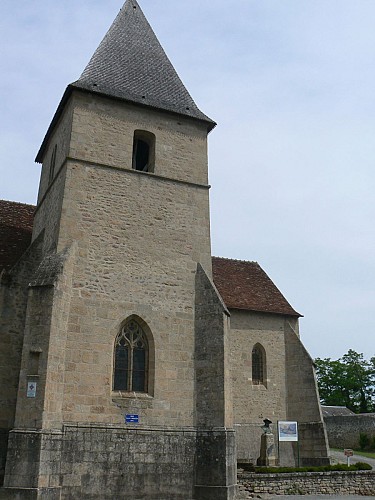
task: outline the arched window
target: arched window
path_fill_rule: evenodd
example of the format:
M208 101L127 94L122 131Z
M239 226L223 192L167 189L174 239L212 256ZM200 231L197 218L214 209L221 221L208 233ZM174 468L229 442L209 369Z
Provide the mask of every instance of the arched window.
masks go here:
M122 328L116 339L114 357L114 372L113 391L142 392L147 392L148 376L148 344L146 335L138 321L134 319L129 319Z
M252 380L253 384L258 385L262 384L265 385L266 377L266 357L264 348L259 344L254 346L252 353Z
M152 133L145 131L140 130L136 130L134 133L133 147L132 168L139 171L148 172L154 172L155 152L155 137Z

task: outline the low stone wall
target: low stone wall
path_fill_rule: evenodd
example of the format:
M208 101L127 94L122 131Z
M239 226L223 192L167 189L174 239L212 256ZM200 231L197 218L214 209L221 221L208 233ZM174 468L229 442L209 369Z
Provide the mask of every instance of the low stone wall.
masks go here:
M246 492L250 494L297 495L319 495L317 494L359 495L368 496L375 495L375 471L356 471L352 472L318 472L275 474L259 474L244 472L239 473L238 480L239 487L242 494Z
M360 433L366 433L370 438L375 437L375 414L360 414L358 415L332 416L328 417L324 417L329 443L331 448L359 448L359 439Z
M61 499L61 489L27 488L0 488L0 500L59 500Z
M134 425L125 426L65 424L62 431L17 429L10 432L4 486L0 491L0 500L119 500L189 500L193 498L208 500L234 499L236 490L235 443L235 432L227 429L155 428L141 428ZM228 467L232 468L233 484L227 484Z

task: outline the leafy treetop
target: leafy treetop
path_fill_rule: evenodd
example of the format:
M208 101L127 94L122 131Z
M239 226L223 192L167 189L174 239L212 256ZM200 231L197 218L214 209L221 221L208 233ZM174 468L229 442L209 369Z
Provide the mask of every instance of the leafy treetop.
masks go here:
M365 360L363 355L351 349L347 353L337 360L332 360L329 358L319 359L318 357L315 361L318 385L322 404L333 406L345 406L356 413L364 413L375 412L375 357L371 357L370 361Z

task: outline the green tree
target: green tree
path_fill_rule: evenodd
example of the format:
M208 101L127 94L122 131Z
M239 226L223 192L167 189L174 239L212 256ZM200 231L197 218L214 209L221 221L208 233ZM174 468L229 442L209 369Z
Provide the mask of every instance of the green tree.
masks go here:
M337 360L332 360L328 358L321 359L317 358L315 362L318 385L322 404L336 406L345 406L357 413L366 413L375 411L375 357L371 358L370 361L365 360L363 354L360 354L355 351L350 349L347 353Z

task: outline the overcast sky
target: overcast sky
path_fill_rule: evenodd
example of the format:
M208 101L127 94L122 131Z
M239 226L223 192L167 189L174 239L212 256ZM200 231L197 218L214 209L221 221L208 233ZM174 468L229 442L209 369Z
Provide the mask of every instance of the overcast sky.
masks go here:
M375 355L375 228L374 186L375 182L375 1L371 0L240 0L231 3L226 0L140 0L140 5L179 74L202 111L219 123L209 137L209 160L211 192L212 247L214 255L259 262L295 309L305 316L301 321L301 338L312 356L337 358L352 348L369 358ZM0 198L29 203L36 203L40 167L33 162L48 126L67 84L77 79L121 7L123 0L2 0L0 4L0 28L2 43L0 54Z

